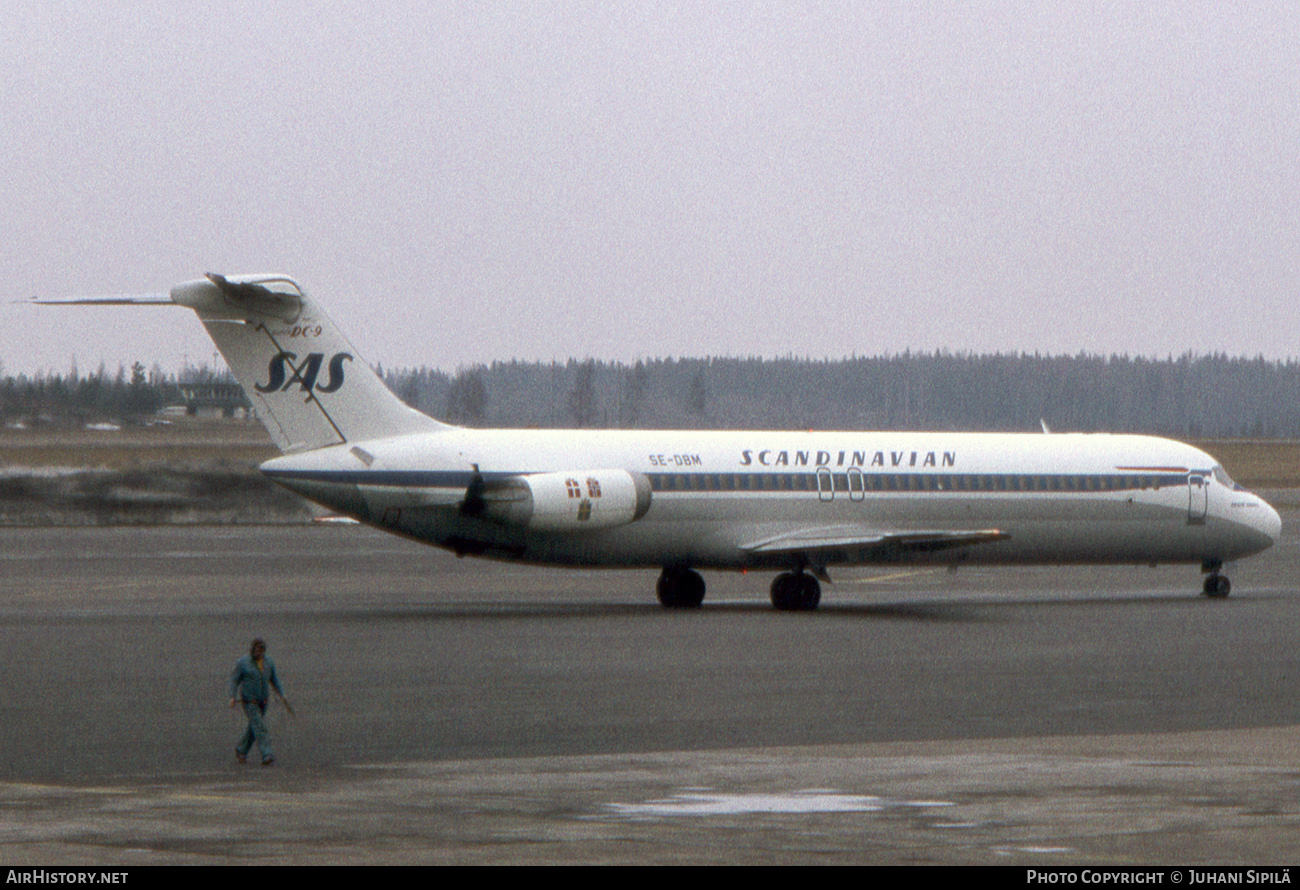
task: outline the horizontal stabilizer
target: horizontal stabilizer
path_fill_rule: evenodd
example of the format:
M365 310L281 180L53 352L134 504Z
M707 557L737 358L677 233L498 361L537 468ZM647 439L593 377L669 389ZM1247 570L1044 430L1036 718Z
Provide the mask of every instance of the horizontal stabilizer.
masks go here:
M47 299L33 298L25 302L37 305L102 305L106 306L139 305L176 306L168 294L141 294L139 295L113 295L93 297L74 297Z

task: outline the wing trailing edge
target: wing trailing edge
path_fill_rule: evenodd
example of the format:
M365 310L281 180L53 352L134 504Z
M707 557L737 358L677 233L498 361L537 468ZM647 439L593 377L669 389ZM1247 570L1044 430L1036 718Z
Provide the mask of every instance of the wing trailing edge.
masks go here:
M742 550L756 555L775 556L794 554L812 554L843 550L898 550L910 552L930 552L959 547L990 543L1010 538L1009 534L997 529L963 530L892 530L870 529L852 526L804 528L758 539L741 545Z

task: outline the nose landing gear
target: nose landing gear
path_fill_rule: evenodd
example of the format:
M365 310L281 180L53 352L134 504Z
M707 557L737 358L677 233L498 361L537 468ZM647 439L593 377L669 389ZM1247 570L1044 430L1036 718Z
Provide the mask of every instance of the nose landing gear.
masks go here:
M1231 584L1228 578L1215 572L1213 572L1206 577L1203 586L1203 592L1205 596L1217 599L1227 597L1231 590Z
M1208 597L1217 599L1226 598L1231 590L1231 584L1228 578L1220 573L1223 566L1222 562L1217 560L1206 560L1202 566L1202 570L1208 573L1203 584L1203 594Z

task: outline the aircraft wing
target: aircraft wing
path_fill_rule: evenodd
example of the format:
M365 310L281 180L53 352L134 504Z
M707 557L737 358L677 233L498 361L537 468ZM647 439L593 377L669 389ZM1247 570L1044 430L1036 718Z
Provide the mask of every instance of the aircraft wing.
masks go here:
M1010 538L1009 534L997 529L963 530L870 529L857 526L835 526L833 527L801 528L754 540L740 545L741 549L754 554L777 555L796 553L821 553L835 551L930 552L962 546L989 543Z

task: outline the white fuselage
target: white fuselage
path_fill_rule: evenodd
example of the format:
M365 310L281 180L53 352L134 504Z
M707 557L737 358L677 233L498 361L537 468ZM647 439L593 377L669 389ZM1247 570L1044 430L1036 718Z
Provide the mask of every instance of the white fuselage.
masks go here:
M1200 563L1210 568L1271 546L1281 526L1278 515L1265 501L1233 484L1209 455L1186 444L1154 437L1121 435L844 432L485 430L453 429L358 441L273 459L261 467L269 477L317 502L382 528L465 553L542 563L592 566L791 567L905 562L974 563ZM601 513L601 501L587 497L589 482L598 495L626 476L646 489L635 505L620 493L620 512ZM985 530L986 540L950 546L937 535ZM569 482L575 510L585 498L587 515L564 515L563 484ZM910 531L917 540L898 545ZM813 540L805 553L797 543Z
M268 477L322 505L378 527L466 554L571 566L662 567L655 593L666 608L699 607L706 587L695 568L779 569L770 590L779 610L815 610L828 566L900 563L1200 563L1206 596L1226 597L1231 583L1219 573L1223 563L1267 549L1279 535L1280 517L1268 504L1234 483L1208 454L1182 443L1148 436L892 432L477 430L448 426L403 404L297 281L281 274L209 275L174 285L166 299L74 299L74 303L171 303L195 311L284 455L261 465Z

